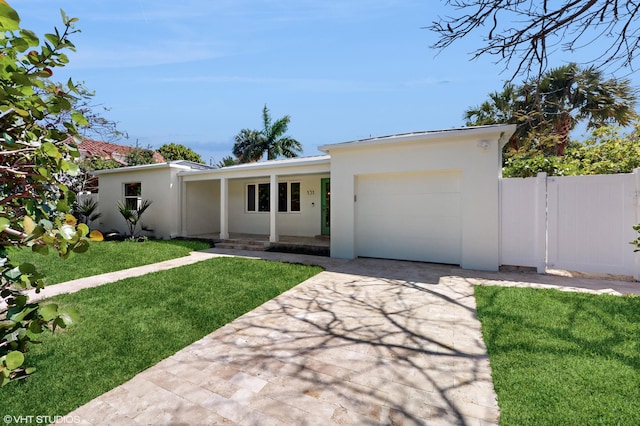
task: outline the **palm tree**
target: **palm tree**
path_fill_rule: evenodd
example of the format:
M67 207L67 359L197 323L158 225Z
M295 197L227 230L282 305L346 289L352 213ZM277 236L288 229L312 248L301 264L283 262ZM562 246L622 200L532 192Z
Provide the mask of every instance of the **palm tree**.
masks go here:
M613 78L605 80L602 73L594 68L580 69L576 63L570 64L551 70L542 76L541 80L533 80L524 86L531 86L531 93L536 93L536 112L539 117L539 121L550 127L557 138L556 154L562 156L569 141L569 134L579 122L587 120L587 128L592 129L606 125L617 124L623 126L630 124L635 114L634 110L636 97L629 80L620 80Z
M214 166L217 168L221 168L236 165L238 164L238 160L234 158L231 156L225 156Z
M465 111L466 125L506 124L518 124L517 130L510 140L509 146L516 151L522 147L524 141L531 146L548 153L562 156L569 141L569 135L579 122L587 120L587 128L596 128L601 126L615 124L626 126L633 120L636 95L632 89L629 80L604 79L602 73L593 68L580 69L575 62L549 71L537 79L532 79L520 86L506 85L502 92L495 92L489 95L489 99L479 106Z
M260 131L247 129L242 129L235 137L235 142L232 153L233 153L240 163L255 162L260 160L264 153L264 137Z
M290 116L287 115L273 122L266 103L263 109L263 128L261 131L246 129L241 130L235 138L236 142L233 149L233 153L241 163L257 161L262 158L266 151L268 160L273 160L280 157L291 158L297 157L302 150L302 145L297 140L285 135L287 131L290 120Z
M524 125L527 116L526 111L526 104L522 102L520 89L510 83L506 84L501 92L494 92L489 94L489 100L485 101L479 106L470 108L464 112L465 126L477 126L499 124L518 124L517 130L511 137L509 141L509 146L513 151L518 151L520 144L520 139L525 138L529 130L528 126Z

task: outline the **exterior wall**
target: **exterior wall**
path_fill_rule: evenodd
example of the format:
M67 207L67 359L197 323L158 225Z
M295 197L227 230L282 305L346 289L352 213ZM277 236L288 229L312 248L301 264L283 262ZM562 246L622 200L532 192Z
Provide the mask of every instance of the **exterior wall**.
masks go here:
M167 167L144 170L138 170L127 172L100 174L99 179L99 210L103 215L98 221L98 228L105 232L116 231L123 233L127 233L127 224L120 214L117 207L117 201L124 202L124 184L138 182L142 183L142 199L151 200L152 204L146 211L142 218L145 225L154 230L151 235L157 238L167 239L179 234L179 219L178 214L180 203L177 173L181 170Z
M319 175L296 175L280 176L277 182L301 182L301 212L277 212L277 227L279 235L298 236L315 236L321 234L321 193L320 182L322 178L330 177L328 173ZM254 178L229 180L229 231L239 233L270 234L270 212L246 212L246 184L269 183L271 179L267 176ZM219 206L219 196L216 202Z
M459 170L462 177L461 267L471 269L497 270L499 266L499 178L501 167L501 148L508 136L501 138L504 129L498 129L490 133L484 132L478 134L455 132L450 136L444 133L442 137L398 142L338 147L334 145L327 148L331 156L332 200L332 227L331 250L332 257L352 258L356 256L354 213L355 182L358 175L388 173Z
M186 235L194 235L220 232L220 181L197 181L185 183L185 192L184 196L185 200L185 227Z

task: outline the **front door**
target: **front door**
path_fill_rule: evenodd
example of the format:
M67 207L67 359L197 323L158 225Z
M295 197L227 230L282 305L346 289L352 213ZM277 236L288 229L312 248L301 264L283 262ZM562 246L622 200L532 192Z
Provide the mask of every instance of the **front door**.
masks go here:
M321 233L323 235L330 235L330 178L322 178L321 181Z

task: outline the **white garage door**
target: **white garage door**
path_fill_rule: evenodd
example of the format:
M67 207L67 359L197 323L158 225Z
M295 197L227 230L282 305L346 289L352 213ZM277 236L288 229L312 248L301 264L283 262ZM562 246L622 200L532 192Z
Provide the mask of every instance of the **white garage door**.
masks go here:
M356 248L357 256L421 261L456 264L461 264L461 172L434 172L432 173L413 173L362 175L357 177L356 188Z

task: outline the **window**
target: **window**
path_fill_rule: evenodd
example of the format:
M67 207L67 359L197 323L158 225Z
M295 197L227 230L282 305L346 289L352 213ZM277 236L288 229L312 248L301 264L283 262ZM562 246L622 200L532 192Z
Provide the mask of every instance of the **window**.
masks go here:
M288 211L287 198L287 189L288 185L286 182L282 182L278 184L278 211L281 212L286 212Z
M125 205L130 209L138 209L140 206L142 201L141 190L141 182L135 183L124 183L124 195Z
M258 184L258 212L270 212L270 184Z
M278 182L277 206L278 212L300 212L301 205L300 198L300 182ZM270 183L261 183L259 184L248 184L246 193L247 195L247 200L246 204L248 212L270 212Z
M250 211L256 211L256 190L255 185L248 185L247 188L247 210Z
M291 189L290 206L290 211L295 212L299 212L300 210L301 203L300 202L300 183L298 182L292 182L290 185Z

